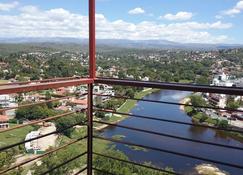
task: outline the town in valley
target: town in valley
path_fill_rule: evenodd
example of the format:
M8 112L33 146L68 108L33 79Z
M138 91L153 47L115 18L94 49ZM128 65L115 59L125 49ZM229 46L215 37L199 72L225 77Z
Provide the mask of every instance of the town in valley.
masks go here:
M146 81L155 81L216 86L243 88L243 49L239 48L217 49L208 50L206 49L191 50L183 49L143 49L113 48L113 49L97 53L97 76L116 79L124 79ZM49 121L38 123L33 127L27 129L20 132L20 135L4 136L1 140L0 145L5 146L4 140L7 142L15 137L20 137L16 140L26 139L27 140L59 130L64 126L80 119L84 121L85 112L87 108L87 85L81 85L26 93L10 94L0 95L0 126L1 130L7 129L18 125L22 125L37 121L46 117L63 113L72 112L76 112L67 120ZM55 47L46 48L37 45L28 52L28 48L23 50L17 48L18 52L14 52L12 48L7 51L3 51L0 55L0 88L8 86L12 83L18 84L22 82L27 83L32 81L32 84L39 84L42 80L60 77L68 77L74 79L88 76L89 60L88 51L78 49L74 50L69 46ZM243 97L208 93L192 93L181 101L181 109L191 117L193 122L200 123L206 125L227 128L236 128L243 131ZM121 115L113 114L112 111L128 112L136 105L136 101L121 99L115 99L114 96L122 96L130 98L142 98L158 89L138 88L114 86L102 84L98 84L94 86L94 103L97 108L108 109L112 112L105 112L107 113L96 111L94 114L95 119L101 121L108 121L116 123L127 117ZM63 133L62 137L56 134L25 143L23 148L25 153L22 152L16 153L16 158L11 161L20 162L26 158L45 153L49 148L54 147L65 138L75 138L77 133L85 133L85 128L82 126L77 126ZM107 125L96 124L94 127L97 131L104 129ZM20 107L27 104L36 104L41 103L41 105L30 107ZM201 108L203 106L213 107L214 109ZM234 113L225 109L236 109ZM236 135L242 140L243 135ZM35 171L39 171L38 167L34 167ZM190 107L191 104L196 107Z

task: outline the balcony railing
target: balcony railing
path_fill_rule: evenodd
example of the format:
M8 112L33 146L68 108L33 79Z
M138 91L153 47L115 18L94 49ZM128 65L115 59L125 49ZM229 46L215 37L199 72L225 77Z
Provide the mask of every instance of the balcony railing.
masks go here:
M95 0L89 0L89 47L90 51L89 60L90 69L89 74L89 78L72 77L68 78L61 78L29 82L18 82L0 85L0 94L26 93L28 92L45 90L71 86L87 85L87 94L73 94L71 95L80 96L87 95L87 108L83 111L76 111L66 112L53 116L49 116L43 119L12 127L4 130L0 130L0 134L15 130L32 125L49 121L54 121L58 119L67 117L72 114L83 112L86 114L86 120L72 124L65 128L48 133L40 136L4 146L0 148L1 153L2 152L26 143L32 141L65 131L78 125L87 126L87 135L81 136L77 139L56 148L53 148L42 154L12 165L0 171L0 174L6 174L23 166L29 163L49 156L78 142L86 140L87 147L85 151L78 154L73 157L67 157L67 160L59 164L52 167L41 174L49 174L73 161L77 160L81 157L87 156L85 166L80 165L79 169L71 174L80 174L86 171L88 175L98 172L105 174L116 174L110 169L101 169L95 166L93 156L100 156L112 160L122 162L168 174L183 174L180 172L172 172L164 169L141 163L129 160L125 160L93 150L93 140L95 139L104 140L121 144L140 147L182 157L189 158L220 165L232 167L238 169L243 173L243 165L224 161L219 159L214 159L210 157L203 157L181 152L177 150L166 149L152 146L154 143L142 144L115 139L102 136L95 133L93 125L96 123L123 128L129 131L135 131L140 133L166 137L189 142L198 143L204 146L213 146L221 148L243 151L243 147L216 143L209 141L188 138L178 135L158 132L151 130L128 126L118 123L111 123L104 121L93 119L93 113L96 111L107 112L115 114L124 115L135 118L156 121L161 124L161 127L166 126L166 124L171 123L178 125L186 125L204 128L211 128L217 130L222 130L228 132L233 132L243 134L243 131L235 128L222 128L173 120L169 118L161 118L153 116L130 114L132 113L122 113L114 110L94 108L93 101L94 95L103 95L101 94L93 94L93 84L103 84L138 87L145 87L161 89L185 91L223 94L243 96L243 89L238 88L216 87L182 84L155 82L150 82L127 80L96 78L95 73L96 67L95 52ZM17 107L12 107L0 109L0 113L8 110L33 106L70 98L65 96L31 104L24 104ZM145 101L149 103L191 106L190 104L183 104L164 101L149 100L143 99L131 98L129 99ZM219 110L243 112L240 110L203 106L195 106L198 108L205 108ZM128 97L120 96L112 96L112 98L119 98L128 99Z
M181 84L154 82L148 82L127 80L111 79L100 78L94 79L82 79L78 78L72 79L72 78L58 80L56 79L45 81L40 81L9 84L1 86L0 90L0 94L23 93L42 90L54 89L62 87L75 86L86 84L88 85L88 92L84 94L73 94L44 101L33 103L20 105L17 107L13 107L0 109L0 112L19 108L23 108L68 99L74 96L79 97L84 96L88 96L88 107L82 111L74 111L64 112L60 114L35 121L31 121L25 124L15 126L0 131L1 134L21 128L49 121L54 121L60 118L64 118L76 113L82 112L86 113L86 120L71 125L61 130L57 130L37 137L11 144L0 148L0 152L5 151L32 141L65 131L78 125L87 126L87 135L83 136L61 146L50 150L33 158L25 160L20 163L14 164L0 172L0 174L6 174L11 171L31 162L38 160L76 143L87 139L87 150L77 155L50 169L42 174L48 174L65 165L72 161L76 160L81 157L87 155L86 166L84 167L80 166L80 170L76 172L77 175L91 168L91 172L98 171L107 174L114 174L110 169L100 169L93 164L93 156L101 156L109 159L147 168L169 174L183 174L179 172L173 172L160 168L128 160L125 160L105 154L101 152L93 151L93 140L96 139L122 144L139 147L160 152L166 153L182 157L190 158L214 164L232 167L238 169L243 170L243 165L232 163L229 161L226 162L221 160L184 153L174 150L166 149L152 146L152 143L146 144L140 144L102 136L94 132L93 124L99 124L122 128L131 131L135 131L141 134L148 134L170 138L200 144L203 146L214 146L219 149L223 148L228 149L243 151L243 147L217 143L198 139L187 138L179 135L175 135L167 133L158 132L151 130L130 126L118 123L114 123L93 119L93 115L95 111L106 112L114 114L123 115L145 120L152 120L161 123L161 127L165 126L168 123L172 123L178 125L185 125L202 128L209 128L222 131L239 133L243 135L243 130L232 128L223 128L187 122L178 121L167 118L163 118L145 115L139 115L128 113L118 112L114 110L97 108L93 106L93 96L108 96L114 98L129 99L139 101L144 101L150 103L173 105L191 106L191 104L184 104L165 101L160 101L144 99L131 98L123 96L95 94L93 94L93 83L98 84L103 84L127 86L138 87L146 87L169 90L175 90L195 92L208 92L213 93L243 96L243 89L239 88L217 87ZM203 108L228 111L232 112L234 111L243 113L243 110L207 106L192 106L197 108Z
M84 84L89 84L94 81L90 79L82 79L76 78L70 77L72 78L62 78L43 80L39 81L25 82L18 82L6 84L2 84L0 87L0 95L5 94L25 93L43 90L47 90L54 89L62 87L76 86ZM13 170L17 169L29 163L40 159L48 156L68 147L69 146L84 140L87 140L87 135L81 136L77 139L65 144L58 147L53 148L44 153L29 159L24 160L0 171L0 174L7 174ZM25 127L32 126L46 122L52 122L58 119L67 118L74 114L81 113L85 113L88 108L77 111L65 111L59 114L52 116L45 117L39 120L29 121L27 123L21 124L8 128L0 130L0 134L4 134L10 131L14 131ZM44 134L28 139L26 139L16 143L12 143L8 145L4 146L0 148L0 152L8 151L8 150L30 142L39 140L39 139L47 137L56 134L58 134L76 126L87 126L87 121L85 120L70 125L64 128L55 130L55 131ZM86 94L79 94L73 93L68 96L61 96L47 100L43 101L39 101L34 103L21 104L15 107L9 107L0 109L0 112L3 113L10 110L23 108L37 106L63 100L69 100L70 98L74 98L87 96L87 92ZM42 174L48 174L70 162L75 160L86 155L88 151L85 151L74 157L70 158L66 161L61 164L53 167ZM88 168L81 168L80 172L84 171Z
M114 85L128 86L137 87L143 87L156 88L166 90L170 90L211 93L232 95L236 95L243 96L243 89L241 88L217 87L196 85L184 84L169 83L153 82L149 82L129 80L110 79L102 78L98 78L95 83ZM202 161L208 163L227 166L243 170L242 164L236 164L229 162L222 161L219 159L213 159L209 157L203 157L185 153L179 152L176 150L164 149L156 147L150 146L154 143L150 143L147 145L104 137L103 136L95 135L94 138L98 139L105 140L116 143L130 146L134 146L146 149L169 154ZM144 129L131 126L127 126L123 124L111 123L97 120L93 120L94 123L104 124L112 127L116 127L140 133L141 135L145 134L149 134L157 136L161 136L178 140L201 144L203 146L214 146L219 149L223 148L236 150L243 151L243 147L239 146L234 146L225 144L221 144L203 140L197 139L193 139L185 137L178 135L174 135L166 133L157 132L152 129ZM238 133L243 134L243 130L234 128L223 128L219 127L180 121L170 119L169 116L163 116L163 118L160 116L136 115L138 114L118 112L112 109L108 109L94 108L94 111L97 111L106 113L110 113L118 115L126 116L143 120L149 120L155 121L160 123L162 128L167 123L172 123L176 125L184 125L196 127L201 128L208 128L213 129L217 131L221 131ZM213 106L194 106L191 104L186 104L164 101L158 101L154 100L142 99L120 96L113 95L109 95L95 94L97 96L102 96L128 100L143 101L149 103L157 104L161 104L181 106L188 106L196 108L206 109L210 109L224 111L243 113L243 110L226 108L222 108ZM173 174L183 174L178 172L169 172L163 169L153 167L149 167L145 165L130 161L118 159L118 158L107 155L100 153L94 152L93 154L106 157L114 160L121 161L144 167L149 168L166 173Z

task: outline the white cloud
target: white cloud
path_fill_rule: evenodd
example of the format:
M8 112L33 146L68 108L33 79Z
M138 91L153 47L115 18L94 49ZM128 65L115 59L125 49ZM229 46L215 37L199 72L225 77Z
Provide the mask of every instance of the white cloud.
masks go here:
M239 1L232 9L227 10L223 12L224 15L228 15L233 17L234 16L237 14L241 13L242 10L243 12L243 0Z
M216 15L215 18L218 19L223 19L223 16L221 15Z
M176 13L178 14L167 14L163 16L160 17L160 19L173 20L182 20L180 21L186 20L190 20L192 18L193 14L190 12L186 12L181 11L181 12Z
M220 21L216 21L218 22L210 23L206 23L192 22L176 23L169 24L169 26L179 27L180 28L186 30L190 30L188 29L195 30L201 30L218 29L228 29L232 27L233 25L230 23L223 23Z
M16 1L9 3L0 3L0 11L8 11L17 7L19 3Z
M96 24L97 38L100 39L133 39L137 40L156 39L163 39L177 42L204 43L215 43L226 42L230 39L224 35L213 35L207 30L220 30L232 28L232 24L219 21L212 23L185 22L166 24L160 23L156 21L145 21L135 24L137 23L128 22L120 19L113 21L108 20L103 14L96 14L97 26ZM34 6L25 6L20 9L19 14L13 15L0 15L0 37L63 37L88 38L88 16L72 13L62 8L46 10L41 10Z
M38 7L30 5L22 7L20 9L21 12L29 14L35 13L35 14L39 11Z
M132 15L143 14L145 13L145 10L140 7L136 7L138 8L135 8L129 11L128 13Z

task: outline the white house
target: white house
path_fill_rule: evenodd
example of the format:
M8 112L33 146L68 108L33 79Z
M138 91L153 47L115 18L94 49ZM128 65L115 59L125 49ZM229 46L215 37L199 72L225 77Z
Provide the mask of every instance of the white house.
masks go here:
M41 151L39 146L38 143L38 139L28 142L25 143L25 148L27 153L30 153L37 154ZM29 133L28 133L25 138L25 141L28 140L36 138L39 136L40 136L40 131L33 131Z
M4 107L8 107L10 103L16 102L15 101L15 100L11 95L7 94L5 95L0 95L0 105Z
M7 94L5 95L0 95L0 106L4 108L15 107L19 106L17 105L19 104L15 103L15 98L12 96ZM12 117L16 116L15 115L15 111L17 110L14 109L9 110L5 111L5 115Z

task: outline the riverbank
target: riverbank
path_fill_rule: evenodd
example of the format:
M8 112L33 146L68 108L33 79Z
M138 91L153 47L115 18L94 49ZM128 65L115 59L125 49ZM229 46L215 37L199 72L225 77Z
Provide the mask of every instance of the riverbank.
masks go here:
M208 126L223 127L227 128L230 127L230 128L232 127L236 129L237 130L242 130L242 127L236 127L236 125L232 125L232 121L230 122L221 118L213 118L207 115L203 112L198 111L193 108L194 107L188 106L180 105L180 109L184 112L189 116L191 117L193 123L198 123L202 125ZM218 134L223 135L227 137L232 138L242 143L243 143L243 134L239 133L233 132L217 131ZM181 104L185 104L190 102L190 98L188 97L186 97L181 100L180 101ZM224 123L226 124L223 124Z
M135 100L127 99L117 110L117 112L124 113L129 113L136 105L138 101L139 100ZM147 88L135 94L134 98L139 99L141 99L150 94L156 92L160 90L158 89ZM108 121L109 123L116 124L120 122L129 117L130 116L126 115L113 114ZM110 125L101 124L103 125L94 126L94 128L95 130L100 131L108 127Z
M186 104L190 102L190 98L188 96L186 97L179 101L181 102L178 103L182 104ZM180 110L185 111L185 106L184 105L180 105Z
M122 106L121 104L121 107L117 109L117 112L125 113L129 113L136 105L137 104L137 100L132 100L128 99ZM151 93L159 91L159 89L156 89L148 88L146 89L145 89L142 91L135 94L135 98L140 99L141 99L147 95L151 94Z
M198 174L203 175L228 175L228 173L222 171L217 167L213 165L209 164L202 164L195 167L195 168Z

